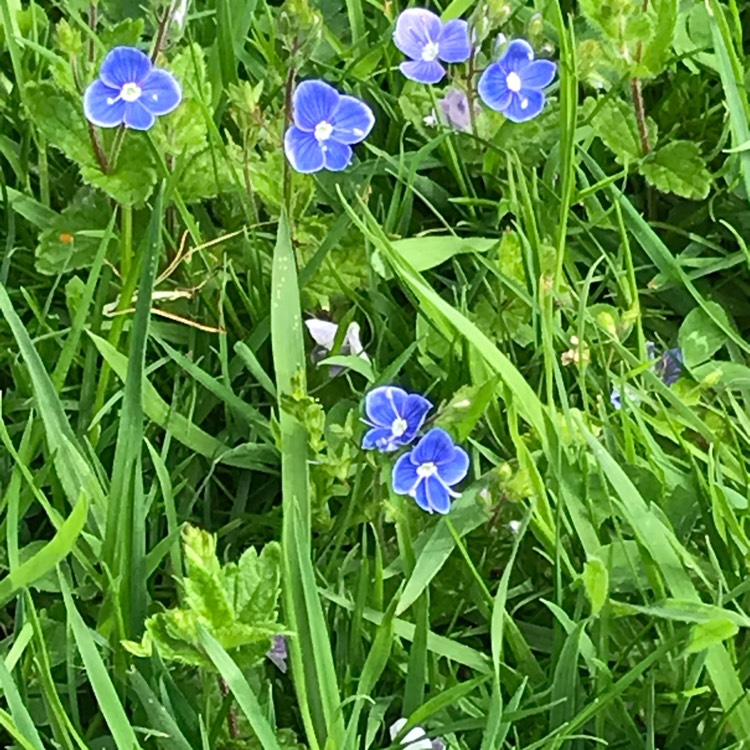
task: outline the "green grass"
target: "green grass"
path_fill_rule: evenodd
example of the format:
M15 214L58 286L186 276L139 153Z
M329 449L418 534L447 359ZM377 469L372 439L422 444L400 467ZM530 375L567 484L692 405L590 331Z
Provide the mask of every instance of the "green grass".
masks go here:
M366 750L399 746L387 730L401 716L457 750L585 750L739 750L750 742L749 697L750 338L750 142L744 5L733 0L623 2L616 7L589 0L446 1L430 6L446 19L464 17L477 29L482 69L498 34L525 38L559 66L542 115L518 125L484 108L469 133L424 123L449 83L430 89L403 78L391 31L404 2L193 0L185 27L165 26L158 63L180 78L185 100L148 133L126 132L114 170L102 174L92 138L107 159L117 138L111 130L88 130L80 98L109 48L123 44L152 51L166 3L42 1L0 4L0 474L0 745L28 749ZM469 474L447 517L430 516L390 488L394 456L361 450L364 395L387 383L425 394L436 406L428 421L446 428L471 456ZM288 84L320 77L371 105L377 124L345 172L302 175L291 170L281 148ZM317 367L304 319L323 316L341 324L331 358ZM649 361L647 342L681 349L685 364L678 381L666 384ZM282 674L264 655L273 632L286 633L290 670ZM359 323L368 362L340 351L350 322ZM468 66L453 65L454 85L465 85ZM217 558L202 537L191 526L215 535ZM639 124L648 129L650 153L643 153ZM262 566L253 555L274 540ZM632 100L640 84L644 111Z

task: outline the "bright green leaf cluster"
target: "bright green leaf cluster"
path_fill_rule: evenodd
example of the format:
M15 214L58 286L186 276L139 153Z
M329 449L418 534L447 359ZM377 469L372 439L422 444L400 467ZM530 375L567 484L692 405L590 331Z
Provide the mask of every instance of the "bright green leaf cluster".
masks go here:
M182 536L187 575L183 580L184 592L183 605L149 617L146 622L146 630L141 643L125 642L125 648L138 656L150 656L154 647L163 659L213 669L212 663L200 645L200 631L205 627L240 666L249 667L259 664L269 649L274 636L283 632L284 628L278 622L278 603L281 587L281 553L279 543L267 543L259 555L252 546L243 553L238 562L221 565L216 554L216 538L209 533L187 525Z

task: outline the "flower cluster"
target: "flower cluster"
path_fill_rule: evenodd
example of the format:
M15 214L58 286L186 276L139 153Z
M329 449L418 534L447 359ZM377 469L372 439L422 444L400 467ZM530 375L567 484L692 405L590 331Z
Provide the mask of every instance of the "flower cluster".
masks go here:
M501 113L512 122L524 122L539 115L545 104L545 89L555 77L556 65L552 61L535 59L534 51L526 40L517 39L510 42L501 58L489 64L482 73L477 85L477 94L486 106ZM466 21L452 20L443 24L437 15L425 9L410 9L402 12L397 20L393 43L410 59L400 64L400 70L407 78L425 84L439 83L447 73L443 63L461 63L469 60L478 52L472 45L470 29ZM452 116L459 101L461 110L470 113L469 96L453 88L440 103L449 125L461 130L467 129L465 118ZM470 79L468 86L474 86Z
M451 500L460 496L452 488L467 476L469 459L465 450L455 445L448 433L439 428L431 428L419 441L414 448L398 458L392 470L392 485L395 492L413 498L419 507L430 513L434 512L445 514L450 510ZM418 394L410 394L400 388L392 386L382 386L374 389L367 394L365 401L366 422L370 427L363 440L362 447L366 449L376 449L382 452L392 452L412 443L417 437L423 426L428 412L434 407L429 400Z

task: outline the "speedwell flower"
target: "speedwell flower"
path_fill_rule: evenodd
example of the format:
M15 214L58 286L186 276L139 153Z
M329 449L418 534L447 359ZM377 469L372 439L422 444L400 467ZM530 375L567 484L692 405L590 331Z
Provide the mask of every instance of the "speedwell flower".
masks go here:
M445 750L445 743L440 739L430 740L425 731L421 726L415 726L402 738L400 744L404 750ZM406 718L400 718L390 726L389 731L391 741L394 741L405 726L407 722Z
M458 89L452 88L447 91L444 97L439 103L440 108L448 124L453 128L460 131L466 131L470 129L471 125L471 109L467 93ZM474 101L474 112L476 115L480 109Z
M369 106L355 97L340 94L335 88L320 80L310 80L299 83L293 95L293 114L294 124L287 129L284 140L284 149L289 162L296 171L303 173L313 173L322 170L341 171L349 165L353 154L351 145L361 142L371 132L375 119Z
M544 88L550 84L556 74L556 64L548 60L535 60L532 47L524 39L516 39L510 43L502 58L488 66L480 78L478 85L479 96L488 107L503 113L506 118L514 122L522 122L534 118L542 111L545 101Z
M454 444L450 436L441 428L434 428L427 433L412 450L399 458L394 467L392 475L393 488L396 493L407 495L415 499L420 508L431 513L435 511L444 515L450 510L450 500L460 495L450 488L465 478L468 472L469 458L465 451Z
M674 384L680 378L683 368L683 356L680 348L675 348L667 349L656 362L654 366L654 371L661 379L665 385L670 386Z
M365 409L367 417L366 423L373 427L364 436L362 445L364 449L377 449L384 452L390 452L413 441L424 422L427 414L433 406L429 400L418 394L409 394L401 388L390 386L382 386L374 389L367 394L365 402Z
M312 318L305 321L306 326L316 345L311 357L316 364L322 359L326 358L333 349L339 326L335 323L325 320ZM340 354L357 356L369 363L369 358L362 345L360 335L360 325L356 322L351 322L347 329L340 348ZM331 366L331 375L336 376L343 368L336 366Z
M459 63L468 60L472 52L467 21L455 19L443 24L437 15L424 9L407 9L398 16L394 36L394 44L410 59L399 66L402 73L409 79L426 84L438 83L444 76L446 71L440 61L447 63Z
M133 47L120 46L113 49L104 58L99 72L100 78L89 85L84 94L83 102L85 116L92 124L102 127L115 127L122 124L136 130L148 130L154 125L156 117L173 111L179 104L182 98L182 91L178 82L168 71L154 66L147 55Z
M287 662L288 654L286 640L284 636L280 635L275 635L272 644L265 656L283 673L287 673Z

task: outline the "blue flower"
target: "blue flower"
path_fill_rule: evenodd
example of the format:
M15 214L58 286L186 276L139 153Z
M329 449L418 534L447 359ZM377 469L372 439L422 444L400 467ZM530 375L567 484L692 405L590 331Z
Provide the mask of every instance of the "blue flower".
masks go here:
M680 377L683 369L683 356L680 348L672 348L665 351L657 361L654 366L654 371L661 379L664 384L669 386L673 385Z
M284 636L280 635L275 635L271 647L266 654L266 657L283 673L287 673L287 660L288 656L286 640Z
M478 85L479 96L488 107L503 113L506 118L514 122L523 122L535 117L542 111L545 101L544 88L551 83L556 73L556 64L548 60L535 60L533 50L526 40L518 39L511 42L502 58L488 66L480 78Z
M399 15L394 33L394 44L411 60L401 63L400 70L409 79L426 84L438 83L444 76L446 72L444 67L438 60L448 63L459 63L468 60L472 52L468 23L462 20L451 20L444 24L436 14L423 9L407 9Z
M418 394L409 394L401 388L390 386L382 386L374 389L368 393L365 401L366 421L372 428L364 436L362 445L364 449L377 449L384 452L390 452L413 441L424 422L427 414L433 406L429 400Z
M182 90L175 78L165 70L154 66L148 56L136 48L123 46L112 49L104 58L99 72L100 78L89 85L84 94L83 102L85 116L92 124L102 127L115 127L122 124L136 130L148 130L154 125L156 117L173 111L182 99Z
M455 446L450 436L441 428L434 428L427 433L412 450L399 458L394 466L392 476L393 488L396 493L412 496L423 510L431 513L435 511L445 515L450 510L450 500L460 496L450 488L464 479L467 474L469 462L468 455L461 447Z
M288 128L284 140L284 149L289 162L296 171L303 173L313 173L325 169L336 171L344 170L350 163L353 155L351 146L363 140L371 131L375 121L373 113L369 106L354 97L340 94L335 88L320 80L310 80L299 83L293 95L293 114L294 124Z

